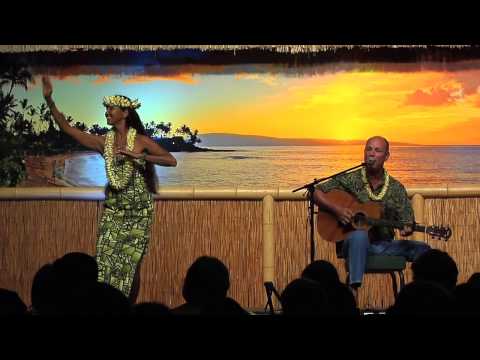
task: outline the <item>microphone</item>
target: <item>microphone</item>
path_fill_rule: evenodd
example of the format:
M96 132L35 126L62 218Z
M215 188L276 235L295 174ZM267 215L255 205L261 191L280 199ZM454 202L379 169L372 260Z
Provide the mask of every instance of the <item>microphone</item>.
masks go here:
M365 166L370 166L374 164L375 163L375 159L373 158L368 158L366 162L365 163L364 162Z

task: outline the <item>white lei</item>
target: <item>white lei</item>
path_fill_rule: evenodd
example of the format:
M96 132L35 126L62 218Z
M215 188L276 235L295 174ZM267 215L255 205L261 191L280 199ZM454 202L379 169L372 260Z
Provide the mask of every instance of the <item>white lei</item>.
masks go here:
M364 185L366 191L370 199L373 200L377 201L382 200L388 190L390 177L385 168L384 171L384 183L382 189L378 195L375 195L372 191L369 183L367 177L365 167L362 167L361 172L362 178Z
M110 186L116 190L122 190L127 186L133 171L133 162L129 160L125 160L125 165L121 168L116 166L114 151L115 130L111 130L106 134L104 154L107 176ZM136 129L130 127L127 133L127 144L126 149L133 152L136 134Z

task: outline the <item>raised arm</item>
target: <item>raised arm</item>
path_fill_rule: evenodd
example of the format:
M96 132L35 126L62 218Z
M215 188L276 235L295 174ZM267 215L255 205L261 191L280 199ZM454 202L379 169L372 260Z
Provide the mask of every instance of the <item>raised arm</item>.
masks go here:
M64 115L58 110L52 98L53 88L50 79L46 76L42 76L43 95L45 100L50 110L55 121L63 132L74 138L79 143L88 148L98 152L103 153L104 145L105 142L104 137L90 134L84 132L74 127L70 126Z

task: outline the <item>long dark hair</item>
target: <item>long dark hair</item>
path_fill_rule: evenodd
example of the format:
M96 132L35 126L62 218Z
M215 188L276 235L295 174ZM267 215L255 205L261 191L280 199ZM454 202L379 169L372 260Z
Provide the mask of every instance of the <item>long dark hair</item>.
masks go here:
M126 118L126 123L127 127L131 127L136 129L138 134L149 136L146 131L144 126L138 114L135 109L129 108L122 108L122 110L128 109L128 115ZM153 163L147 162L146 163L145 171L143 173L148 190L153 193L157 193L156 192L158 181L155 172ZM128 97L122 95L118 95L126 98L130 100Z

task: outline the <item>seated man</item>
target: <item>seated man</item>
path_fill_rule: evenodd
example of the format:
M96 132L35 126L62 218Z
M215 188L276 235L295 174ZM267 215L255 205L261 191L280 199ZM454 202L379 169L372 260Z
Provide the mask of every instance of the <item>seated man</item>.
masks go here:
M384 137L376 136L368 139L364 149L364 161L367 165L358 170L337 176L324 183L318 184L313 195L314 200L317 205L331 212L344 226L351 222L353 214L351 209L333 203L325 194L334 189L342 190L354 195L362 204L371 201L382 201L384 208L384 219L413 224L414 220L414 214L404 186L397 180L390 176L384 168L384 163L389 157L389 143ZM426 243L410 240L394 240L394 231L392 227L374 226L368 232L364 230L357 230L349 233L346 239L336 244L340 245L343 256L347 259L350 273L349 284L355 291L361 286L366 264L367 254L404 256L409 261L413 261L420 255L431 248ZM411 226L405 226L400 232L402 236L409 236L412 232Z

